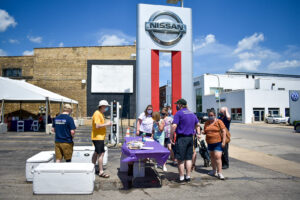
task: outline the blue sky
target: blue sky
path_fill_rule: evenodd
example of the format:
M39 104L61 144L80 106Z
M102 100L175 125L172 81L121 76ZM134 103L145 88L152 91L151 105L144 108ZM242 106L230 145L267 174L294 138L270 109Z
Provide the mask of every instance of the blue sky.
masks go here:
M194 73L194 77L206 73L223 73L229 70L234 71L243 71L290 74L300 74L300 0L184 0L184 6L192 8L193 16ZM166 5L166 0L45 0L0 0L0 56L8 56L31 55L34 48L40 47L116 45L129 45L134 43L136 35L136 4L142 3ZM170 56L162 55L161 61L162 83L169 79L170 65Z

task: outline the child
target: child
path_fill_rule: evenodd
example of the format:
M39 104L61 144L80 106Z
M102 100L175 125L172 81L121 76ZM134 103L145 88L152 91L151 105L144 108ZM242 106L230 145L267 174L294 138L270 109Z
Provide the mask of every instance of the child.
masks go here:
M160 113L158 112L154 112L153 115L153 134L154 140L158 142L163 146L164 146L164 142L165 138L164 128L165 124L163 119L160 118Z

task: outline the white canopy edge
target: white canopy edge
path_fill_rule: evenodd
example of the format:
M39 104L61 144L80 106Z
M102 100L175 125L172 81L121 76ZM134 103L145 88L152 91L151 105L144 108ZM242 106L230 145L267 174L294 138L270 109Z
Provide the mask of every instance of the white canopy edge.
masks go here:
M71 99L50 91L39 87L32 84L28 83L23 80L17 80L1 77L0 78L0 100L13 101L45 101L48 96L49 100L49 101L56 102L62 102L67 103L78 104L78 101Z

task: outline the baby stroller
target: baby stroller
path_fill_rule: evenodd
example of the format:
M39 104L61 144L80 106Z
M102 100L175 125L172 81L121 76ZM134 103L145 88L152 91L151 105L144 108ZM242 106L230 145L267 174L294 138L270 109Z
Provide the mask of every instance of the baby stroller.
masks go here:
M198 143L199 149L199 153L203 159L204 161L204 167L207 167L211 166L211 162L209 153L206 145L204 140L199 140L197 141Z

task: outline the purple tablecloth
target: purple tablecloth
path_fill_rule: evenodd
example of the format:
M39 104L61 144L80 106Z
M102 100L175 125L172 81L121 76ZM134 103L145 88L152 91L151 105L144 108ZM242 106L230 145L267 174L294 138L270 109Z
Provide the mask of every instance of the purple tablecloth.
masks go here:
M125 140L125 142L122 147L122 153L128 157L124 159L123 158L122 162L133 162L138 161L141 159L150 158L154 158L159 165L163 165L167 160L170 154L170 151L166 148L162 146L157 142L156 141L152 142L148 142L146 141L144 145L146 147L153 147L153 150L134 150L127 148L127 142L134 140L141 140L141 137L126 137Z

